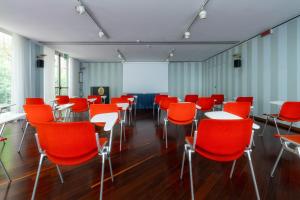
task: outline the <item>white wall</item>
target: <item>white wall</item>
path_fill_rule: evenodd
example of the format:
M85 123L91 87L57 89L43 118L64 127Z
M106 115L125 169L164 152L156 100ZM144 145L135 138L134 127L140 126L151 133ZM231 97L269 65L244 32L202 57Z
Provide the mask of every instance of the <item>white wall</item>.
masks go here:
M69 62L68 85L69 86L68 91L68 95L71 97L75 96L79 96L79 78L80 62L76 59L69 57Z
M43 52L46 56L44 58L44 78L43 83L44 99L46 103L48 103L53 100L54 100L55 96L55 86L54 73L55 55L55 51L52 49L45 46L44 47Z

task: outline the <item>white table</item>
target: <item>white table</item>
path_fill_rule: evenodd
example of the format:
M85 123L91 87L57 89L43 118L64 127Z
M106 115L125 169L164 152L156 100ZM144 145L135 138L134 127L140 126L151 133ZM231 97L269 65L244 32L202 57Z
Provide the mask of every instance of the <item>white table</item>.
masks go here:
M274 105L281 106L283 105L285 101L282 101L279 100L275 101L270 101L270 104Z
M7 112L5 113L1 113L0 116L0 124L2 124L0 131L0 137L3 133L4 129L6 123L20 119L25 117L27 115L24 113L17 113L11 112Z
M233 120L242 119L242 118L236 115L232 114L228 112L222 111L214 111L212 112L207 112L206 111L205 116L211 119L228 120ZM256 129L260 129L260 126L254 123L253 122L253 127L251 128Z
M98 114L93 117L90 121L93 123L105 123L104 127L104 131L110 131L112 129L118 118L118 113L116 112L112 112L114 113L108 113Z
M200 106L196 104L196 109L201 110L201 106Z
M0 104L0 113L2 113L2 110L7 109L17 104Z
M117 103L117 105L116 103L117 107L122 108L123 111L126 111L128 109L129 105L129 103Z
M71 107L75 104L73 103L68 103L66 104L58 105L55 109L61 113L62 111L66 111L64 121L66 121L70 114L70 111Z
M87 99L88 102L93 103L98 99L96 98L91 98Z
M108 97L104 95L105 96L101 96L101 99L103 103L105 103L105 99Z

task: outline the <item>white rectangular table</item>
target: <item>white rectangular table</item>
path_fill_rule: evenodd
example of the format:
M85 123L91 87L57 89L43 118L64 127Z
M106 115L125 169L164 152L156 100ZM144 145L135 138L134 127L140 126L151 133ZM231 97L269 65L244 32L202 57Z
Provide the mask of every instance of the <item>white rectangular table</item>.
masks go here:
M282 101L278 100L276 101L270 101L270 104L280 106L282 106L285 101Z
M0 133L0 137L3 133L4 129L6 123L20 119L25 117L27 115L24 113L17 113L11 112L7 112L5 113L1 113L0 116L0 122L1 126Z
M70 111L71 107L75 104L73 103L66 103L68 104L64 104L56 106L55 110L60 112L60 114L64 111L66 111L64 121L67 121L67 117L68 118L70 114Z
M86 100L90 103L94 103L97 99L98 98L91 98Z
M2 113L2 110L8 109L9 108L17 104L0 104L0 113Z
M211 119L228 120L233 120L242 119L242 118L236 115L232 114L228 112L222 111L214 111L212 112L207 112L206 111L205 116ZM253 122L253 127L251 128L255 129L259 129L260 127L260 126L254 123Z
M112 112L114 113L108 113L98 114L93 117L90 121L93 123L105 123L104 127L104 131L110 131L116 122L118 118L118 113L116 112Z

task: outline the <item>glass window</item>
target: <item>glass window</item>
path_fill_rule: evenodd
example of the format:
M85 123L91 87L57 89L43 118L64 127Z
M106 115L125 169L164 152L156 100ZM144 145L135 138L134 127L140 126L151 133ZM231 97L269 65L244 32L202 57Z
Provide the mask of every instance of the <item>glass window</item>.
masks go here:
M6 103L10 103L11 101L11 74L12 54L12 37L9 35L5 33L0 32L0 104Z
M58 95L68 95L68 56L65 54L60 53L56 53L55 58L55 94Z

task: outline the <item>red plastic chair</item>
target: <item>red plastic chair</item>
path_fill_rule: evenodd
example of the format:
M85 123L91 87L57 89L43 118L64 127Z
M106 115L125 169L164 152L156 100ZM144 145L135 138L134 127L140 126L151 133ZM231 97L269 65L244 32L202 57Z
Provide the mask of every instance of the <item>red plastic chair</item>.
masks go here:
M42 98L26 98L25 100L25 104L28 105L40 105L45 104L44 101L44 99Z
M257 199L261 199L260 198L253 167L251 159L251 151L250 146L253 133L252 132L252 126L253 122L251 119L233 120L219 120L205 119L200 121L198 131L195 131L195 149L189 145L185 145L185 149L183 154L182 167L180 177L182 180L184 166L185 156L188 155L190 179L191 195L194 200L194 193L192 167L192 153L196 152L198 154L208 159L221 162L227 162L234 161L231 171L230 176L231 179L235 165L235 161L241 157L245 153L246 153L249 163L250 170L251 172Z
M155 116L155 108L157 107L158 109L159 105L159 102L164 98L168 97L168 95L161 94L157 94L156 96L155 94L153 105L153 119Z
M201 113L207 112L213 110L214 106L214 99L210 97L199 97L196 103L196 104L201 108L197 110L201 111Z
M193 121L197 130L196 108L196 106L194 103L188 102L183 102L181 103L171 103L167 111L167 116L164 120L164 135L166 142L166 148L168 148L168 133L167 128L168 122L171 122L172 124L179 125L185 125L192 124L192 128L191 132L193 132Z
M101 96L99 95L89 95L87 99L97 99L92 103L88 103L91 104L101 104L102 102Z
M167 98L162 98L159 103L158 110L158 115L157 122L159 126L160 123L160 111L165 111L166 113L168 109L170 104L173 103L178 103L178 97L165 97Z
M58 105L61 105L69 103L70 100L68 96L56 96L56 99L55 100Z
M70 103L74 103L75 104L71 107L71 111L74 113L78 113L85 112L89 110L89 106L88 102L86 98L70 98L69 101Z
M115 112L119 113L119 118L116 123L119 123L120 125L120 152L122 149L122 134L124 138L124 142L126 140L125 129L125 128L123 125L124 121L121 119L120 112L116 104L91 104L90 107L90 118L92 118L96 115L98 114L109 113ZM103 123L95 123L96 126L104 127L105 124Z
M197 102L199 97L198 96L197 94L187 94L184 99L185 103L186 102L196 103Z
M132 119L132 113L134 109L134 114L136 117L136 112L137 100L134 95L132 95L126 94L128 95L123 95L119 98L125 99L123 100L128 100L129 102L129 106L130 104L129 110L131 114L131 121ZM129 99L133 99L133 101L131 100Z
M123 123L126 123L126 118L127 112L129 113L128 122L129 126L131 124L132 116L132 110L130 106L128 106L128 108L124 110L122 109L124 108L119 107L119 111L121 112ZM126 103L129 105L130 105L130 101L126 98L117 97L113 97L112 99L111 97L111 104Z
M10 183L11 181L11 179L3 163L1 159L1 156L0 159L0 164L3 169L5 175L9 181ZM3 143L8 139L0 136L0 143L4 142Z
M28 127L29 123L32 127L37 127L35 126L39 123L50 122L54 122L55 120L52 110L51 106L44 104L42 105L24 105L23 107L24 111L26 114L26 118L27 122L25 126L21 140L19 145L18 152L20 152L23 142L24 139L27 132Z
M39 148L40 155L40 159L36 177L33 191L31 199L34 199L43 162L45 158L56 164L57 170L61 181L63 184L63 178L61 174L60 170L58 166L69 166L82 164L92 159L97 156L101 156L102 158L101 180L100 187L100 199L102 199L104 170L106 157L111 165L109 153L111 153L107 151L107 138L99 138L98 133L96 133L93 125L89 122L69 122L65 123L43 123L37 125L37 134L35 134L37 143ZM110 165L110 169L112 181L113 181L112 167Z
M221 109L224 101L224 94L212 94L211 97L212 99L213 97L215 106L221 106Z
M244 119L249 118L250 113L251 109L251 103L249 102L227 102L224 106L223 111L228 112L232 114L236 115Z
M251 96L240 96L236 98L236 102L250 102L252 107L253 103L253 97Z
M290 123L289 130L288 128L288 133L290 133L291 128L293 124L293 123L300 122L300 102L285 102L281 107L279 114L264 114L267 116L265 124L261 135L263 135L264 132L269 119L270 118L272 118L274 120L277 131L278 134L280 135L279 129L277 124L277 120L278 120Z

